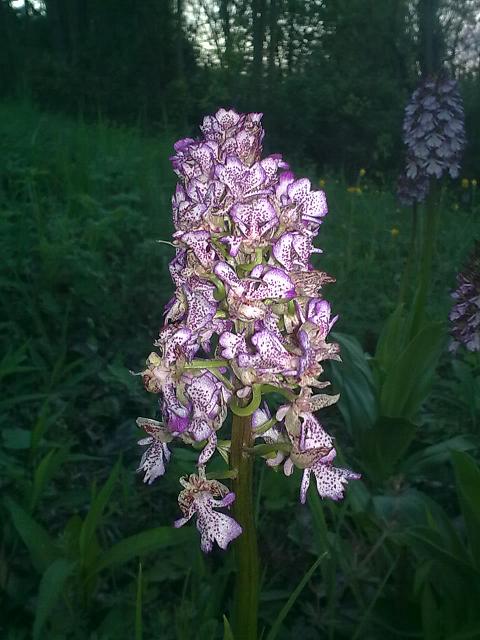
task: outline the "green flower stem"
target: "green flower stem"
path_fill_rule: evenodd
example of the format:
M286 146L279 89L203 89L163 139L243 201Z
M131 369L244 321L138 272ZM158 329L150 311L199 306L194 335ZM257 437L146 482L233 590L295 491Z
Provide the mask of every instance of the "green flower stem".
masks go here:
M423 227L423 231L422 254L420 260L419 283L416 294L413 307L413 314L410 332L411 339L420 331L425 317L425 309L430 285L436 237L438 213L436 183L432 179L429 193L426 204L426 215Z
M261 385L257 384L253 384L252 389L252 399L249 404L245 406L241 406L237 398L235 396L232 400L230 404L230 408L235 415L243 417L251 416L259 407L261 403L262 398L262 394Z
M228 366L229 362L226 360L217 360L199 359L195 359L190 362L185 364L182 368L186 370L191 369L207 369L209 370L217 368L222 368Z
M251 416L243 416L233 415L230 461L231 470L237 470L238 474L236 478L232 480L232 488L236 495L235 501L232 508L234 517L243 529L242 535L234 542L234 548L236 564L233 611L233 630L235 640L257 640L258 590L259 562L254 517L253 484L253 468L254 456L246 451L253 445L253 437L251 423Z

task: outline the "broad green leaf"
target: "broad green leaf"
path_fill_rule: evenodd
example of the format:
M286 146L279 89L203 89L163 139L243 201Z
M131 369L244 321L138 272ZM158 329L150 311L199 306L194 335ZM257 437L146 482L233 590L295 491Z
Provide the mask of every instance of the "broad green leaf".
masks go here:
M368 360L360 344L354 337L340 333L332 333L332 339L340 344L341 349L342 363L330 362L332 381L340 393L340 398L338 406L347 427L355 438L359 430L367 430L376 420L378 415L375 388Z
M71 574L75 564L62 558L58 558L46 570L41 578L35 611L35 615L33 629L33 640L38 640L42 630L49 616L61 597L64 587L66 581Z
M453 635L449 636L449 640L478 640L480 637L480 621L472 624L468 624L465 628L458 631Z
M444 337L444 328L442 323L429 323L412 339L396 361L392 363L386 375L380 396L380 405L381 413L386 416L409 419L413 417L426 396L434 374Z
M182 545L192 540L193 533L189 528L181 529L177 529L170 527L157 527L123 539L101 555L93 570L97 572L114 565L124 563L134 558L151 552L157 550Z
M120 460L114 466L108 479L93 501L83 523L79 538L80 552L83 564L88 564L88 559L91 555L89 552L95 536L95 533L100 524L103 512L112 494L116 480L118 476L120 467Z
M464 520L471 549L477 568L480 568L480 469L471 456L465 453L459 452L453 452L452 457L458 494Z
M402 304L396 307L385 323L377 343L375 354L375 362L381 372L386 372L398 357L405 347L406 327L404 305Z
M444 543L445 541L439 533L430 528L424 527L416 527L404 533L404 537L408 544L418 552L423 554L425 558L429 557L435 559L444 564L448 564L455 570L462 568L479 577L474 567L469 559L459 554L456 550L447 548Z
M435 444L426 447L412 455L402 462L401 468L404 473L414 476L423 472L430 467L434 467L449 460L453 451L468 451L476 448L477 444L475 440L472 436L464 435L458 435Z
M300 595L306 585L307 584L321 562L326 557L327 553L326 551L317 559L303 577L288 599L286 603L279 613L267 636L266 640L274 640L280 630L282 623Z
M37 571L41 573L58 557L58 549L50 536L44 528L38 523L21 507L12 499L8 498L5 503L10 513L14 525L27 548L31 557L32 563Z
M374 427L358 436L362 454L359 458L366 468L368 473L380 481L389 477L394 473L396 464L404 454L413 440L417 429L416 424L401 418L379 417Z

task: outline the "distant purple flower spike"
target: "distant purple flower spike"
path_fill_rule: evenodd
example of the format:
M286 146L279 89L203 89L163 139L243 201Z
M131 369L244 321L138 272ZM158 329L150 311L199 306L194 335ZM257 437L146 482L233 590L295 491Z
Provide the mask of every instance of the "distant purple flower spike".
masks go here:
M407 147L406 169L405 174L399 178L397 192L401 204L410 205L424 200L428 192L430 178L440 179L447 172L453 179L458 176L461 156L466 143L464 127L464 114L462 100L456 82L442 74L437 77L425 77L413 93L410 102L406 107L403 127L404 141Z
M457 277L458 286L452 296L455 302L449 316L451 327L452 340L450 346L450 351L454 352L462 345L470 352L480 352L480 242L477 242L465 269Z

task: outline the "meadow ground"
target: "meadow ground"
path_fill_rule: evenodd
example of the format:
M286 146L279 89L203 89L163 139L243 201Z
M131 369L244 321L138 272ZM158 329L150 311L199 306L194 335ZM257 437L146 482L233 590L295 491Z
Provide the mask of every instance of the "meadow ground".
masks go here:
M2 539L0 548L1 632L4 639L51 638L140 638L142 624L145 638L193 638L222 637L221 616L228 608L232 561L229 555L200 556L194 530L175 531L168 526L177 515L178 476L190 471L193 453L178 446L167 475L149 488L134 473L139 457L135 417L155 415L155 401L128 370L141 371L162 318L162 310L172 291L168 265L173 249L156 241L171 238L170 201L176 180L168 162L174 135L149 136L103 123L89 124L42 113L25 104L0 104L1 382L0 468ZM401 471L387 479L357 482L342 505L330 505L312 497L307 508L297 504L299 477L287 480L280 474L258 472L259 493L257 515L264 570L261 607L262 624L269 625L319 552L328 554L280 630L278 638L350 638L445 637L434 635L440 613L453 628L458 621L443 606L449 590L432 585L443 561L452 585L479 575L460 549L458 486L451 469L449 450L478 451L479 411L469 360L454 361L444 348L432 393L416 420L419 429ZM372 355L383 323L395 307L410 239L411 211L398 208L388 180L374 168L349 180L337 175L317 175L307 167L312 183L324 182L330 210L316 243L324 252L317 263L338 280L324 291L340 318L336 330L356 338L366 353ZM446 323L456 276L480 231L480 194L457 181L442 188L440 222L429 311L432 318ZM353 468L363 465L343 434L344 454ZM342 415L334 408L328 413L331 423L342 429ZM476 633L478 621L467 617L464 633ZM416 525L433 528L419 535Z

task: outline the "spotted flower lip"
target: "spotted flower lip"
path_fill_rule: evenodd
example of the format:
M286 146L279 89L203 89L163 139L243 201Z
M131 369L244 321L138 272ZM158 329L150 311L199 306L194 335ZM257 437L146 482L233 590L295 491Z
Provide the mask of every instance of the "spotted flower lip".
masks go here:
M317 490L321 498L328 498L337 501L343 498L345 487L349 480L355 480L360 479L361 475L348 469L335 467L327 463L318 462L311 467L307 467L304 471L301 485L300 500L303 505L306 501L306 497L310 481L310 476L313 471L315 477Z
M327 341L336 319L323 295L323 286L335 280L312 265L312 256L322 250L314 246L314 239L328 210L325 192L313 189L309 179L296 177L279 153L262 157L263 130L261 113L241 113L223 108L203 119L200 139L185 138L175 143L171 163L179 181L172 199L174 253L168 267L176 290L164 310L164 322L142 375L146 390L159 395L161 422L143 418L137 423L147 434L139 443L146 448L139 465L145 482L152 483L165 473L172 445L179 441L198 450L197 473L181 479L179 504L183 516L174 523L179 528L195 517L203 551L209 552L215 543L224 550L243 530L226 511L236 498L224 484L208 479L204 468L218 452L228 464L230 443L222 432L229 409L238 415L252 414L252 437L268 446L259 448L269 467L283 466L284 473L290 475L296 467L303 472L301 500L305 501L310 476L313 471L320 496L340 499L347 481L359 477L353 472L331 466L337 454L333 439L314 413L338 401L338 396L312 392L330 384L321 378L324 360L339 359L338 345ZM434 102L427 101L420 116L412 111L416 129L426 130L417 144L423 163L433 152L437 161L446 161L444 135L449 138L448 149L453 152L459 129L439 110L438 121L444 122L445 133L440 135ZM287 399L272 416L264 395L274 391Z

